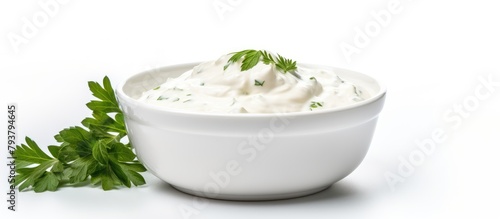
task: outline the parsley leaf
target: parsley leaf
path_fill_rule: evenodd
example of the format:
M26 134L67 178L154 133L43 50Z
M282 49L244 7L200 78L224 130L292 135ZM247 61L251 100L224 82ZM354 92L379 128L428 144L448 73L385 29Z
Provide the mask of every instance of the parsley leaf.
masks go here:
M290 59L287 59L282 56L278 54L278 58L276 63L275 63L277 67L278 68L285 72L289 72L293 71L297 69L296 63L297 62Z
M140 172L146 172L145 167L138 161L130 143L121 143L129 141L123 140L127 135L123 116L116 99L115 94L108 77L104 77L102 85L96 82L88 82L91 93L99 100L93 100L87 103L87 107L92 110L92 117L86 118L82 121L82 126L75 126L64 129L54 136L59 145L48 146L48 150L52 156L46 155L34 141L26 137L26 144L18 145L14 153L17 167L16 171L15 184L22 191L31 187L35 192L55 191L62 185L67 184L71 185L89 181L93 184L100 184L104 190L109 190L121 185L129 187L133 184L138 186L146 183Z
M33 186L41 180L44 180L44 174L53 166L59 161L54 158L49 156L40 149L38 145L34 141L27 137L25 138L26 144L22 144L16 147L15 153L15 157L17 166L16 170L18 174L15 178L15 186L19 185L19 190L22 190L31 186ZM49 186L43 185L45 190L53 189L54 192L54 184Z
M40 179L35 182L35 184L34 188L35 192L51 191L55 191L57 188L59 184L59 180L57 176L52 172L45 172Z

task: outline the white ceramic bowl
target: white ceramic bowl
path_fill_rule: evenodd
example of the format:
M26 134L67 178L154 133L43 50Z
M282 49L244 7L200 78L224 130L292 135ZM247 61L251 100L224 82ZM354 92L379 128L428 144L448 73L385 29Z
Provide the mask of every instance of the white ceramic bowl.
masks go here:
M176 77L199 63L192 63L166 67L144 72L133 76L117 87L117 96L124 114L129 137L141 162L155 175L181 191L204 197L234 200L265 200L298 197L321 191L351 173L362 161L369 147L379 113L383 107L386 88L369 76L348 70L333 68L340 77L361 86L373 96L369 99L343 107L318 111L281 114L215 114L184 112L140 102L136 100L143 91L154 88L170 77ZM324 66L310 65L309 67L327 68Z

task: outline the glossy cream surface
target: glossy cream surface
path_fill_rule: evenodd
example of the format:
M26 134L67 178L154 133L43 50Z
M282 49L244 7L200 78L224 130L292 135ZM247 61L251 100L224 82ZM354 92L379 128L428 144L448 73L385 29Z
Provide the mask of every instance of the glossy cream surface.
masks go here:
M281 113L319 110L348 105L368 98L368 92L364 92L363 88L344 80L335 74L334 70L318 69L308 69L299 65L294 73L284 73L280 71L273 65L267 65L261 62L249 70L241 71L241 61L234 63L223 69L231 55L225 55L216 60L202 63L190 70L175 78L170 78L163 84L151 90L144 92L139 100L151 104L163 106L167 108L185 111L216 113Z

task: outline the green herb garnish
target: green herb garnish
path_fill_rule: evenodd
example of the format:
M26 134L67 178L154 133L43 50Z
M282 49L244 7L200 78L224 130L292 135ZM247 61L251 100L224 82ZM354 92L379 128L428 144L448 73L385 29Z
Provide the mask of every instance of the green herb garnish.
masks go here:
M310 110L315 109L321 107L323 107L323 103L321 102L312 101L310 105Z
M42 151L36 142L27 137L25 138L26 144L17 145L15 152L16 171L15 184L22 191L31 187L35 192L54 191L63 185L75 185L88 182L99 185L106 191L122 185L130 188L132 183L137 186L145 184L145 179L139 174L146 171L145 167L137 160L130 143L122 140L128 135L125 128L124 117L119 107L112 87L109 78L105 77L102 85L96 82L87 82L92 94L99 100L93 100L87 103L87 107L92 110L92 117L86 118L81 122L83 127L77 126L66 128L54 137L59 144L48 146L49 155Z
M265 82L266 81L262 81L254 80L255 82L255 84L253 85L258 86L263 86Z
M284 73L291 72L295 71L297 69L296 62L290 59L287 59L280 55L278 53L276 58L270 53L264 50L244 50L239 52L231 53L232 55L224 67L224 70L226 70L228 66L236 62L242 58L241 71L245 71L250 69L257 65L260 60L266 65L273 64L281 71Z

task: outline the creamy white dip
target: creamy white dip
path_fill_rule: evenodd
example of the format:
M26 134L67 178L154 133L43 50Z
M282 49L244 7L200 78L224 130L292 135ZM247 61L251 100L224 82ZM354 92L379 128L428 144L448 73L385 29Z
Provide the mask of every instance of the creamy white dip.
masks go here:
M224 70L226 64L231 55L225 55L216 60L202 63L176 78L170 78L163 84L151 90L144 92L139 100L152 104L185 111L223 113L281 113L305 111L312 111L348 105L368 98L368 94L361 88L337 76L332 70L316 69L307 69L299 65L294 73L284 73L276 69L275 65L267 65L261 62L249 70L241 71L241 60L230 65Z

